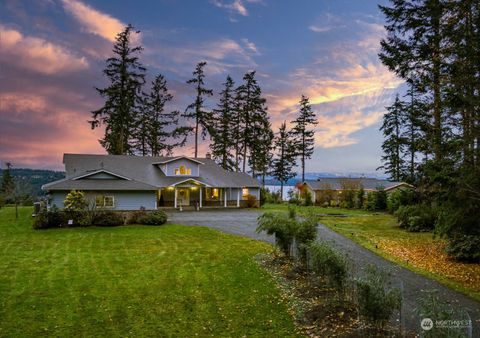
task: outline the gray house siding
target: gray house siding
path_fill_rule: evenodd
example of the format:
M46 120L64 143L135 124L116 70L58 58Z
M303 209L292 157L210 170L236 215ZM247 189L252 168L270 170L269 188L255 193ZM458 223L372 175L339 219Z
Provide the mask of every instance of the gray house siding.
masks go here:
M141 206L148 210L152 210L156 209L156 191L104 191L102 192L86 192L87 199L94 201L96 195L114 196L114 208L108 208L111 210L139 210ZM64 201L68 192L60 191L56 191L51 193L52 197L50 206L54 205L59 208L64 208Z

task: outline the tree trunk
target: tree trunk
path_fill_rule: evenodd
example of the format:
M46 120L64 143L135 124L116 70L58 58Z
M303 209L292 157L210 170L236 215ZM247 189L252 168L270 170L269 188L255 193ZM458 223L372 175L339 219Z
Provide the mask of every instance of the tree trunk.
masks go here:
M198 112L196 118L195 135L195 144L194 157L197 158L198 156L198 130L199 126L198 117Z

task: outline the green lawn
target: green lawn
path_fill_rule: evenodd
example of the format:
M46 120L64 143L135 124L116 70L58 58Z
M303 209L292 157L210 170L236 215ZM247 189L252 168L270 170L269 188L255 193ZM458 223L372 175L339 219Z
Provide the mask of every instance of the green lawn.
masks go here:
M42 230L31 230L31 208L21 208L19 221L14 220L13 208L2 208L0 212L0 336L19 337L44 335L55 336L133 336L183 337L204 336L296 336L294 325L271 278L252 259L256 254L270 251L271 247L264 243L221 233L207 228L167 225L159 227L129 226L110 228L82 228Z

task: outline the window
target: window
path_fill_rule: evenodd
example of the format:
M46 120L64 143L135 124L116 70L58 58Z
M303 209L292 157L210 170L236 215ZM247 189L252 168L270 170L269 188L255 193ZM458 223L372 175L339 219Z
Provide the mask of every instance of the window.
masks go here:
M219 200L219 189L217 188L207 188L205 189L206 199L209 200Z
M95 199L95 206L98 208L113 208L114 206L114 197L112 196L97 195Z
M242 197L247 197L249 194L249 189L247 188L243 188L242 191Z
M175 172L174 170L175 175L191 175L191 169L186 167L185 165L181 165L180 167L175 169Z

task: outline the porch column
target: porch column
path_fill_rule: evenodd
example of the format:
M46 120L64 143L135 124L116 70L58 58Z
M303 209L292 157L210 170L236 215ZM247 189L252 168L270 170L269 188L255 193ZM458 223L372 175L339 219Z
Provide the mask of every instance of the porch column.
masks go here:
M240 207L240 194L241 188L237 188L237 207Z
M227 207L227 188L224 188L224 207Z
M174 191L174 208L177 208L177 189L175 186Z
M202 188L200 185L199 190L199 208L202 208Z

